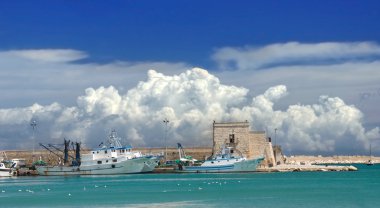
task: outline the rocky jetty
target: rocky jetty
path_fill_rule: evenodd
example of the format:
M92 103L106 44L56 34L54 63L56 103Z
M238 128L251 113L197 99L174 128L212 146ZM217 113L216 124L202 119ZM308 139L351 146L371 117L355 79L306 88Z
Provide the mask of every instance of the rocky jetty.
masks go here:
M298 165L286 164L283 164L272 167L261 167L256 171L263 172L291 172L318 171L356 171L359 170L355 167L351 165L347 166L329 165Z

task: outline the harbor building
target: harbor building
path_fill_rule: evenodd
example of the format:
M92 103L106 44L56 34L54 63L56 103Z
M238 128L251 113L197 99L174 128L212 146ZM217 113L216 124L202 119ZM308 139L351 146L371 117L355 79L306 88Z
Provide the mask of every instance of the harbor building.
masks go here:
M214 121L213 126L213 145L212 154L214 155L218 153L224 144L232 148L231 153L241 154L248 159L253 159L262 156L266 158L261 164L268 167L276 166L274 165L279 164L279 159L275 157L272 144L270 138L268 138L265 131L251 131L250 126L248 121L242 122L238 122L218 123Z

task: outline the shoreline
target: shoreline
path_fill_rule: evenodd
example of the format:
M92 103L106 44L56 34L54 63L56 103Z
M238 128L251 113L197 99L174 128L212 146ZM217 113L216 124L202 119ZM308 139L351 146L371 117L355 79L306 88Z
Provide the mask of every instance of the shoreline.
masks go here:
M357 171L356 167L352 166L352 164L365 164L370 158L375 163L380 164L380 157L374 156L371 157L358 155L350 156L339 155L331 156L325 156L317 155L319 156L307 155L296 155L292 156L284 156L285 162L271 167L263 165L259 165L256 172L299 172L322 171ZM33 157L33 152L29 150L4 150L0 152L5 152L8 159L26 159L26 166L31 167L32 162L41 159L48 162L49 164L54 165L57 161L47 150L36 150L34 160ZM212 153L212 148L206 147L194 147L192 148L184 148L187 155L192 155L194 159L203 160ZM164 152L166 148L136 148L134 149L143 153L153 153L155 154ZM169 147L167 151L168 160L174 160L178 158L178 152L177 148ZM165 168L159 167L152 173L175 173L172 167ZM26 172L19 175L28 175L29 171ZM87 153L90 150L83 150L83 153Z

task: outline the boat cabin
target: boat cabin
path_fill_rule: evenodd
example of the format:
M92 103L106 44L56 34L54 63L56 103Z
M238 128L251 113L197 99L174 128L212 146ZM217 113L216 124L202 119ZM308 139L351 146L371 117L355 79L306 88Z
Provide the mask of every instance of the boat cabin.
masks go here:
M96 149L91 152L92 154L92 159L95 160L107 158L114 158L123 157L132 153L132 147L130 146L126 146L124 147L120 147L114 148L116 147L104 148Z

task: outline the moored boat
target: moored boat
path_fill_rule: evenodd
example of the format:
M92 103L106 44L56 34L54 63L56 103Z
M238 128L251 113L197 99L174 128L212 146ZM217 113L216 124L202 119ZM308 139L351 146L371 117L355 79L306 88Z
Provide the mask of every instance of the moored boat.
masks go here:
M121 174L141 173L152 172L159 162L160 158L155 156L144 155L140 152L134 151L131 146L122 146L114 130L112 132L108 140L110 146L105 146L93 150L88 154L79 155L80 147L77 142L76 151L76 157L70 166L65 165L51 166L36 166L36 169L40 175L53 176L80 175L98 175ZM67 157L65 153L64 161L67 162Z
M232 155L231 152L232 147L225 147L227 146L222 147L221 152L214 157L205 161L202 163L197 162L195 159L190 158L184 154L182 147L179 143L178 146L180 158L177 162L177 166L176 170L179 172L207 173L213 173L236 172L252 172L256 171L257 166L260 162L264 160L264 157L260 157L255 159L248 159L244 157L240 156Z
M369 160L365 163L367 166L371 166L375 164L373 160L372 159L372 149L371 151L372 148L370 143L370 154L369 158L370 156Z
M14 176L15 174L14 168L15 164L16 163L11 164L9 168L5 162L0 162L0 177L7 177Z

